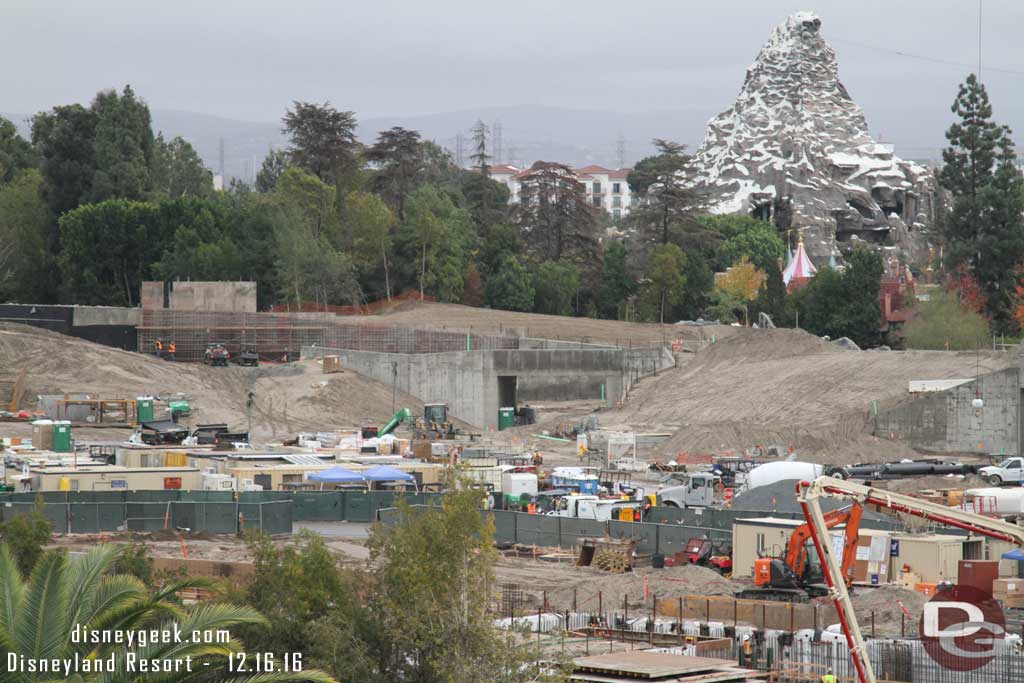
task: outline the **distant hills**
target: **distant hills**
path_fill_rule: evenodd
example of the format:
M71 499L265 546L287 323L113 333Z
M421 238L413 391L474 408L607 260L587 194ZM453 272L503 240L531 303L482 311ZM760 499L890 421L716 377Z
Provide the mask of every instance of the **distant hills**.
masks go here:
M419 131L425 139L432 140L455 153L460 133L464 141L464 159L468 164L470 129L479 118L490 127L499 122L501 142L500 162L527 165L537 160L559 161L575 165L597 164L612 167L618 166L620 135L626 166L653 152L649 141L656 137L676 140L692 147L699 144L706 121L714 112L695 108L691 110L635 113L563 109L538 105L522 105L421 115L380 117L360 120L359 137L364 143L372 143L379 131L398 125ZM154 131L163 131L165 137L181 136L193 145L208 167L216 173L221 170L220 148L222 139L225 176L252 180L269 149L286 145L279 122L248 122L188 111L152 109ZM28 135L28 115L2 113L17 124L24 135Z

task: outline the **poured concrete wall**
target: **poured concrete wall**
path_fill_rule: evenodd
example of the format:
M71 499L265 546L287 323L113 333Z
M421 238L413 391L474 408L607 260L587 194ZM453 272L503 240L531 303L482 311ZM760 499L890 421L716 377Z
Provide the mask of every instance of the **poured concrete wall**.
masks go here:
M257 286L255 282L201 282L177 281L172 284L170 303L170 309L185 311L212 311L257 312Z
M620 401L636 379L674 365L673 355L664 349L627 350L606 348L588 349L528 349L419 354L395 354L303 347L302 356L338 355L344 367L389 385L395 380L398 388L426 402L444 402L449 404L452 415L483 430L496 429L499 404L499 377L517 377L517 403L551 400L599 400L603 395L608 404Z
M981 376L976 380L939 392L921 394L894 408L880 412L875 421L875 434L880 437L904 441L913 447L934 452L998 454L1021 454L1021 382L1019 368L1011 368ZM983 408L976 408L971 404L979 394L984 403Z

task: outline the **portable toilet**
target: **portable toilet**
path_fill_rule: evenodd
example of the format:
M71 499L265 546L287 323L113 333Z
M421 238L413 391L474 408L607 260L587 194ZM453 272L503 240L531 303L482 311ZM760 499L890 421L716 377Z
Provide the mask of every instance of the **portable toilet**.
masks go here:
M498 427L499 431L516 426L515 425L515 407L500 407L499 412Z
M136 414L137 422L149 422L154 420L154 398L151 396L140 396L136 398Z
M33 428L32 435L32 444L34 448L41 450L52 450L53 446L54 428L53 420L37 420L32 423Z
M72 445L72 436L71 423L68 421L56 421L53 426L53 452L70 452L73 450Z

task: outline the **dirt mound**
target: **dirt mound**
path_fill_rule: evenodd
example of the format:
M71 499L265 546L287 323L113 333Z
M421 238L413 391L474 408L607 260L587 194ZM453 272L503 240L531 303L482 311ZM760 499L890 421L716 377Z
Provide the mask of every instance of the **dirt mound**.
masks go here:
M144 354L127 352L32 327L0 324L0 369L28 369L26 401L31 408L35 396L42 394L86 393L105 398L133 398L139 395L153 395L166 398L181 395L188 398L193 409L190 423L225 422L236 428L247 428L246 401L250 389L255 395L252 425L257 439L278 439L302 431L355 427L365 423L382 423L393 415L391 388L350 371L326 375L317 361L303 361L286 365L265 365L258 368L214 368L192 363L169 363ZM418 413L423 403L399 391L395 408L408 407Z
M673 436L662 445L661 457L670 457L680 452L741 452L758 444L792 446L800 460L835 463L887 460L916 455L907 445L871 436L872 416L876 405L884 409L908 399L909 380L961 378L1013 366L1015 358L1011 354L931 351L871 352L846 351L807 334L792 330L746 330L693 356L687 364L639 381L622 406L601 412L602 428L639 431L674 431Z
M559 587L547 593L551 608L560 609L571 608L575 587L578 606L582 609L596 609L596 597L599 591L602 595L604 607L611 609L622 609L624 598L631 609L650 608L653 601L645 596L648 588L651 595L662 599L691 594L721 596L731 596L734 592L733 584L713 570L699 566L689 564L661 569L639 567L627 574L612 574L593 568L578 568L583 583L572 586Z
M710 364L747 359L766 360L823 353L832 353L842 350L825 340L802 330L778 328L780 329L746 330L711 345L699 353L699 360L703 363Z
M871 635L873 622L875 635L892 637L901 635L901 625L904 615L900 604L911 614L905 618L905 631L908 636L915 636L924 604L930 599L922 593L890 585L874 587L860 586L855 587L852 597L855 612L862 631L867 636Z

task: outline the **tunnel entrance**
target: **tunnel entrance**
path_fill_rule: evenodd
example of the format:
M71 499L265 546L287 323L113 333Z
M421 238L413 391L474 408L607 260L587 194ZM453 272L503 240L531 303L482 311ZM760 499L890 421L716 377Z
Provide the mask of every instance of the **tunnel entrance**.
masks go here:
M499 407L517 407L517 376L498 376L498 403Z

